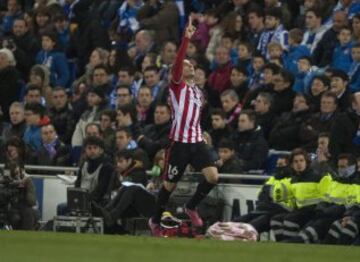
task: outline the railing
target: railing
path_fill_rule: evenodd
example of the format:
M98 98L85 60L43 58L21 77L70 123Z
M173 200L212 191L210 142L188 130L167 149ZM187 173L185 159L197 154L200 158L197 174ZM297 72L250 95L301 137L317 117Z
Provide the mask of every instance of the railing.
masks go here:
M29 165L25 165L25 170L30 171L41 171L54 172L58 172L62 174L67 173L76 173L79 169L79 167L72 167L50 166L45 166ZM258 170L253 173L237 174L219 174L219 177L222 179L236 180L243 179L261 181L267 180L270 177L266 175L259 175L263 172L260 170ZM53 175L37 174L30 174L30 176L41 177L51 177L55 178L57 177ZM199 172L190 172L185 175L201 175L201 173ZM5 166L5 164L0 164L0 169L3 169ZM146 172L150 173L150 170Z

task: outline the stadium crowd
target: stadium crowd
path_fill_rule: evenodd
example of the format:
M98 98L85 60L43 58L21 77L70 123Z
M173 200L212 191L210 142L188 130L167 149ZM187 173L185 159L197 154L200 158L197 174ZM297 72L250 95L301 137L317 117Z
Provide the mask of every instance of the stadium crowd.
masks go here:
M50 166L80 166L76 186L89 189L108 225L113 225L129 205L137 205L146 199L148 204L141 206L143 215L150 217L154 199L142 191L125 189L120 185L126 181L143 184L150 191L159 188L160 176L164 168L165 150L169 143L172 109L167 88L171 79L171 70L187 17L191 16L198 29L187 47L186 56L195 67L195 83L202 89L204 104L201 120L204 139L211 150L220 173L238 174L254 170L269 170L269 148L281 151L293 151L290 158L279 156L275 175L265 184L259 198L267 208L237 219L251 223L260 232L273 229L277 240L300 242L319 242L331 236L342 243L351 243L359 233L360 179L360 74L360 1L356 0L282 0L190 0L58 0L0 0L0 52L1 162L17 161L22 164ZM331 196L330 184L335 188L340 185L344 187L339 195ZM152 177L150 184L144 170L151 170ZM289 192L287 198L271 194Z

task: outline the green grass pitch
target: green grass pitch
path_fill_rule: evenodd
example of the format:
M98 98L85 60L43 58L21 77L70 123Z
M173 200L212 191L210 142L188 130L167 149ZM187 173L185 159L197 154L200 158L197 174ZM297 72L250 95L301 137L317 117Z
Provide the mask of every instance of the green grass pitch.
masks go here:
M181 239L160 239L148 237L116 236L64 233L16 232L0 231L0 262L59 262L80 261L89 262L96 261L103 262L114 261L125 262L129 261L144 262L188 262L192 261L205 262L228 262L232 261L243 262L263 261L270 262L287 262L300 261L304 262L315 261L319 262L340 261L360 261L360 247L329 246L317 245L302 245L267 243L254 243L228 242L209 240Z

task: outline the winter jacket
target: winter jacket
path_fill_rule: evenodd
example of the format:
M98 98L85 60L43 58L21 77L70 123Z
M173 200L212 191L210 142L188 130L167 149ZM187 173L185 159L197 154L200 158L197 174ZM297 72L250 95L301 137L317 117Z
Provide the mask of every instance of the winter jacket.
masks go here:
M351 49L353 44L351 42L343 46L339 44L338 44L335 49L332 57L332 61L331 66L332 68L341 70L348 73L352 64Z
M12 103L19 100L21 88L22 87L19 74L15 67L11 66L8 66L0 71L0 104L3 115L5 121L9 121L9 108Z
M297 63L300 58L306 56L310 56L310 50L304 45L300 45L296 46L290 46L288 53L284 56L283 61L284 59L284 68L291 72L292 74L296 75L298 71L298 67Z

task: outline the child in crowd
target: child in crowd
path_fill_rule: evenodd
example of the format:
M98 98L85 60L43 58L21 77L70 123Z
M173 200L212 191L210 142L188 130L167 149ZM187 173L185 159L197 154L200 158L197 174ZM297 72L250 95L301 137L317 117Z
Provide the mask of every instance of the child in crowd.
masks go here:
M248 72L248 74L251 74L252 72L252 66L251 62L252 54L252 48L249 42L240 42L237 47L237 53L238 59L236 65L241 66L246 68Z
M351 50L353 44L352 41L352 32L350 28L348 27L343 27L339 32L337 38L338 36L339 43L336 47L333 53L332 62L331 67L347 72L349 71L352 63Z
M351 50L351 54L353 62L352 63L348 74L349 78L349 87L351 91L352 92L356 92L360 90L360 44L357 44L353 46Z
M253 71L251 75L249 77L249 89L254 89L260 86L262 71L262 69L265 64L265 57L260 54L256 54L253 56L252 63L252 67Z
M295 83L292 89L296 92L304 93L308 93L309 91L310 85L314 76L316 75L318 67L312 66L312 62L311 57L306 56L301 58L300 58L298 62L298 72L296 75Z

